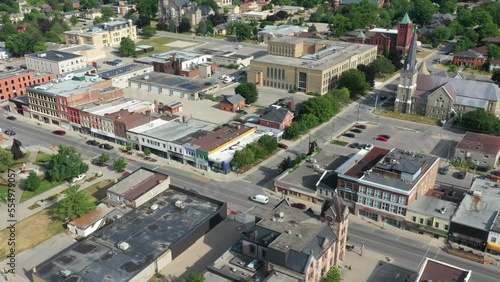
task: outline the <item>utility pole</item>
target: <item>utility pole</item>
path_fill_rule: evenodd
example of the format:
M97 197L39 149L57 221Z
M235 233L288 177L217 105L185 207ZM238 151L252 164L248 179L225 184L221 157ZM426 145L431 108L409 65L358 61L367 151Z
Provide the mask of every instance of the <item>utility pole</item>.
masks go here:
M364 242L361 243L360 252L360 256L364 255L363 254L364 248Z
M360 123L359 122L360 109L361 103L358 103L358 107L357 114L356 124Z
M334 137L334 123L332 120L332 126L331 137L331 141L333 141Z

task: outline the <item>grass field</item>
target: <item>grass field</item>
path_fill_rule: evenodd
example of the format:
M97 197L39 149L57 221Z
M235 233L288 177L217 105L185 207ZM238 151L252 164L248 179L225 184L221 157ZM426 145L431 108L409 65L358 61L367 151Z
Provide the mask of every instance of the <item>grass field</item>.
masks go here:
M6 203L8 191L8 187L6 186L0 186L0 203Z
M385 117L414 122L424 124L438 126L440 122L437 118L434 118L422 116L414 114L406 114L390 111L378 109L373 111L373 114Z
M149 45L154 47L154 51L139 55L139 57L149 56L150 55L154 53L160 53L167 52L169 51L179 49L173 47L165 46L163 45L176 41L180 40L179 39L167 37L158 37L153 37L148 39L144 39L136 43L136 46L141 45Z
M52 220L48 210L44 210L21 221L16 224L16 253L18 254L25 250L35 247L46 240L60 233L64 232L64 227L62 222ZM9 253L9 247L6 243L0 245L0 257L5 258ZM0 242L6 242L10 235L9 229L0 230Z
M42 151L38 151L38 154L36 159L35 164L41 165L45 165L46 162L49 161L52 155L44 152Z
M330 142L332 143L330 144L332 144L345 147L346 146L350 143L344 141L338 140L334 140Z
M23 191L23 193L20 202L23 202L43 193L51 189L64 183L64 181L58 182L50 182L47 180L43 180L38 190L33 192L29 191Z
M106 197L106 189L103 189L113 182L113 180L111 179L106 179L94 184L83 190L86 193L96 202L97 202Z
M26 163L30 155L30 153L28 150L23 157L24 158L22 158L18 160L14 161L13 166L12 164L11 169L16 168L22 167L23 164Z

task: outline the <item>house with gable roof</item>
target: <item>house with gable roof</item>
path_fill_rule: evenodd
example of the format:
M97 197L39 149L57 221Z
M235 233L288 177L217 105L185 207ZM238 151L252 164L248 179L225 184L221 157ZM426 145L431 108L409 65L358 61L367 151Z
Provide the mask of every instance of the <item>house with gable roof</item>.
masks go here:
M264 114L260 118L259 123L260 125L277 129L283 130L291 125L295 115L286 108L278 106L272 106L266 110Z

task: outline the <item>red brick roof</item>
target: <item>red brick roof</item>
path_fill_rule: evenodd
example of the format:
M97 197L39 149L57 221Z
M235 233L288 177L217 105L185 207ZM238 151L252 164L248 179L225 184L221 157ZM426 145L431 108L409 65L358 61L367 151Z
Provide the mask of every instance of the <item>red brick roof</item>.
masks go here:
M450 281L463 282L467 280L465 280L469 275L469 271L464 270L457 267L436 261L428 259L424 265L419 278L418 282L435 281Z
M253 127L238 124L238 125L225 126L202 137L198 139L192 141L191 144L199 146L198 149L202 151L209 152L215 149L245 133L253 129Z
M163 181L167 179L168 177L167 175L160 173L155 173L155 174L141 182L135 186L123 193L123 196L127 199L131 201L135 200L149 191L158 185Z
M98 206L95 210L90 212L85 215L75 219L68 224L70 224L75 226L80 229L85 229L104 217L109 211L103 206Z
M489 135L469 132L464 136L457 146L458 149L462 149L470 151L474 151L479 152L496 155L500 150L500 137L497 137Z

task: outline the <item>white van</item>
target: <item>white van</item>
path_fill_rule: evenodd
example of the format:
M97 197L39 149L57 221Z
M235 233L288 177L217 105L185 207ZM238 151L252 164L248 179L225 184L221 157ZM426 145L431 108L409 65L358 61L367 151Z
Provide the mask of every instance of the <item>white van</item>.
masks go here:
M264 204L268 203L269 199L267 196L259 194L256 195L251 197L251 200L256 202Z

